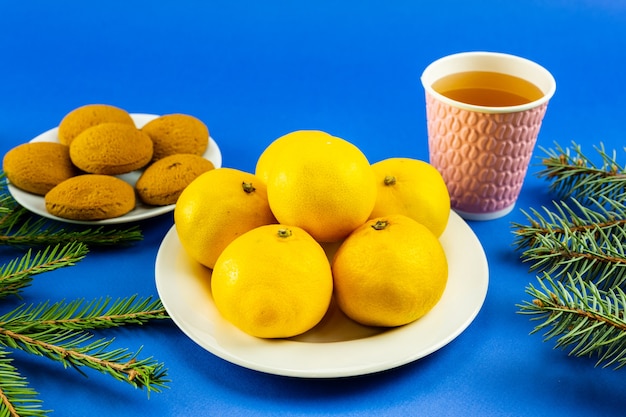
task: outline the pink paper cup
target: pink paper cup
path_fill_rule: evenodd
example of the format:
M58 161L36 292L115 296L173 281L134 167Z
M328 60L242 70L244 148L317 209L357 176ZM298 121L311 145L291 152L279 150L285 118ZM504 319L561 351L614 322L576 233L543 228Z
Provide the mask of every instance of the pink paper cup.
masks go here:
M429 154L430 162L442 175L450 193L452 208L462 217L469 220L490 220L504 216L512 211L520 192L548 103L556 89L555 79L545 68L529 60L508 54L487 52L465 52L444 57L428 65L420 78L425 91ZM472 71L507 74L529 81L541 90L542 96L536 100L522 104L499 107L470 104L452 99L435 90L433 84L445 77L453 74Z

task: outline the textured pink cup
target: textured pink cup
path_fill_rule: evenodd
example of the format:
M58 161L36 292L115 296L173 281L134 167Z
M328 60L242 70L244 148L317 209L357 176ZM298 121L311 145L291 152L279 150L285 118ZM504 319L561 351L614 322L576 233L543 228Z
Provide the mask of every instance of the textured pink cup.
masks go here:
M452 208L463 218L471 220L489 220L501 217L512 211L520 192L548 103L556 89L556 83L552 75L543 67L527 59L507 54L487 52L466 52L447 56L433 62L424 70L421 79L426 95L426 107L430 163L437 168L442 175L450 193ZM438 80L448 75L467 71L483 71L504 73L525 79L538 87L543 93L542 98L526 104L504 107L490 107L469 104L453 100L435 91L432 86Z

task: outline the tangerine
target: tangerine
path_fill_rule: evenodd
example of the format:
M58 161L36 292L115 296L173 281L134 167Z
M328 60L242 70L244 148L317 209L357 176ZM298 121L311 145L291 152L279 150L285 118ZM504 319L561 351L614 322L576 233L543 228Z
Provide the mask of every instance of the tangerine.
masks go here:
M319 243L301 228L274 224L258 227L238 237L222 252L215 265L211 280L211 288L216 307L222 316L241 330L253 336L264 338L284 338L298 335L311 329L322 319L329 307L332 294L333 284L329 261Z
M367 220L375 204L377 188L373 170L366 157L355 145L341 138L322 134L291 137L285 140L297 142L292 146L285 143L284 152L277 153L274 164L268 174L267 189L270 207L279 223L301 227L320 242L332 242L340 240Z
M350 234L338 249L332 261L332 268L335 296L339 307L348 317L363 325L390 327L403 325L417 320L433 308L443 294L448 279L448 265L444 250L438 239L427 227L408 217L401 215L391 215L370 220Z
M442 176L435 167L424 161L408 158L389 158L373 164L372 167L375 173L378 188L376 204L370 215L370 219L391 214L400 214L405 215L427 226L437 237L441 236L447 225L450 213L450 195Z
M183 191L177 201L174 211L174 217L177 234L184 249L193 259L209 268L213 268L219 255L230 242L240 235L256 227L277 222L268 205L266 185L251 173L229 168L217 168L202 174L192 181Z
M327 133L319 130L298 130L286 134L276 139L266 147L259 157L256 164L255 173L261 180L267 183L269 177L269 173L272 167L278 165L280 160L285 157L288 157L290 153L297 152L297 147L300 140L305 141L311 137L320 136L324 137L331 136Z

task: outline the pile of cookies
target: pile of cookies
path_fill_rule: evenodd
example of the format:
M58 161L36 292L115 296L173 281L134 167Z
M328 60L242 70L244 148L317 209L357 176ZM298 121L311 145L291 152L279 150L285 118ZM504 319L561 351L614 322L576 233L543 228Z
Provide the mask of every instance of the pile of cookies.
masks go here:
M169 114L155 118L140 128L136 126L130 114L125 110L114 106L101 104L90 104L71 110L61 121L58 128L58 142L32 142L19 145L5 154L2 167L11 184L25 191L45 197L46 211L61 218L77 220L100 220L122 216L133 210L138 200L147 205L160 206L174 204L185 187L199 175L214 168L213 163L202 157L209 145L209 131L205 124L195 117L184 114ZM115 176L143 169L134 186Z

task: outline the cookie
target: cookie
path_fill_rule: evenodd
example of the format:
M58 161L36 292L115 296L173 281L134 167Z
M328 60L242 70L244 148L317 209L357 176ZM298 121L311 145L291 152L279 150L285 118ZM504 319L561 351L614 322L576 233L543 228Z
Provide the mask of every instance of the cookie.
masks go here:
M102 123L109 122L123 123L135 126L130 114L125 110L114 106L102 104L89 104L75 109L68 113L61 121L58 127L58 138L61 144L70 145L74 138L88 128Z
M133 125L118 123L103 123L87 129L77 136L70 145L70 158L75 165L87 173L109 175L117 175L127 173L144 167L151 161L153 153L153 145L149 136L138 129Z
M213 163L206 159L200 156L192 154L176 154L162 158L148 166L137 181L135 187L140 200L146 204L160 206L164 205L175 204L178 198L186 186L201 174L214 169Z
M62 182L48 192L45 196L45 206L47 211L55 216L67 219L88 221L108 219L121 216L134 209L136 201L134 187L122 180L113 176L90 174L86 174L70 178Z
M206 125L200 120L192 116L184 114L171 114L161 116L149 122L140 129L149 135L153 142L154 146L153 162L157 160L170 155L179 154L188 154L203 155L209 146L209 131Z
M6 153L3 159L3 169L10 183L23 190L38 195L44 195L55 186L65 180L81 173L81 171L72 164L69 154L69 148L64 144L49 142L31 142L14 147Z

